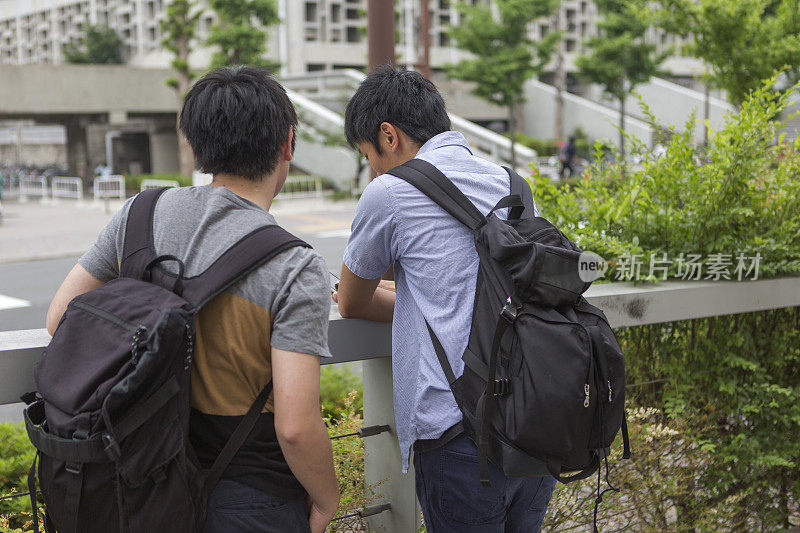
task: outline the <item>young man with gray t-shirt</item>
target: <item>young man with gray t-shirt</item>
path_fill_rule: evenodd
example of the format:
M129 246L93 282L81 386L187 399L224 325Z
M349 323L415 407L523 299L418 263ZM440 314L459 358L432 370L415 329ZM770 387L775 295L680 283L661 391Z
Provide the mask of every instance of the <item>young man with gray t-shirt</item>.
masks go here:
M239 450L210 496L204 532L323 532L337 510L339 494L333 466L331 444L319 411L320 357L328 357L327 332L330 306L327 270L321 257L311 249L296 247L283 251L202 308L198 316L192 379L190 439L201 465L209 468L264 385L271 379L274 389L247 443ZM179 125L193 149L199 168L215 176L212 185L171 189L162 194L155 207L152 241L158 255L170 254L184 261L187 278L203 272L219 255L256 228L277 224L268 209L284 183L293 153L297 115L282 86L264 70L247 67L217 69L198 81L186 96ZM129 201L118 212L63 282L48 311L47 326L52 334L70 299L117 277L122 255Z

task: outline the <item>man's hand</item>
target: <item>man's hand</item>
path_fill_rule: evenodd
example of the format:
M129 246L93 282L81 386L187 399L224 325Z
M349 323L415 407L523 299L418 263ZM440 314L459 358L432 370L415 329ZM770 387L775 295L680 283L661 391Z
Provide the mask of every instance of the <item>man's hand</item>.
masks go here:
M336 509L326 512L321 509L315 502L309 500L310 504L309 517L309 522L311 533L323 533L336 514Z

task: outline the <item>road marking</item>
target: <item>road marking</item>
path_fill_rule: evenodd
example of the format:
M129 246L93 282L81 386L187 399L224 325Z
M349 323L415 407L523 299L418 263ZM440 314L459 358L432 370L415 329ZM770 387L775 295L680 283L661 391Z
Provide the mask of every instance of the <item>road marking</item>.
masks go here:
M352 230L346 228L340 229L320 232L315 234L315 237L320 239L331 238L349 238Z
M31 306L31 302L21 299L3 295L0 294L0 311L4 310L22 308Z

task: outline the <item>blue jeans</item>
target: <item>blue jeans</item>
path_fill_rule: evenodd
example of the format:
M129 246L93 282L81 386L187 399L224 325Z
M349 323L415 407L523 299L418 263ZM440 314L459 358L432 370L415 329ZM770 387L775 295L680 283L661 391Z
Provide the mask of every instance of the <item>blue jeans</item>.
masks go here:
M527 478L506 476L490 462L490 473L491 487L483 487L479 478L476 447L466 435L462 434L443 446L433 450L414 454L414 464L416 472L416 488L428 533L531 533L540 531L556 480L549 476Z
M265 533L310 532L307 507L303 500L286 499L259 490L244 484L222 479L210 494L207 506L207 513L203 533Z

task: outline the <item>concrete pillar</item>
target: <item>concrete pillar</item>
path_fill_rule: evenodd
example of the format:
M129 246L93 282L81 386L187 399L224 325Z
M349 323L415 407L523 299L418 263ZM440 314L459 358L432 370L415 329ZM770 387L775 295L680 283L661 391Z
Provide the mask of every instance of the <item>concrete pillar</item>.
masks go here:
M88 167L88 152L87 145L86 128L83 122L77 118L72 118L65 123L67 140L67 159L70 175L87 179L90 174Z
M367 484L373 485L383 480L381 484L375 488L376 493L384 495L375 504L388 503L392 506L389 510L368 518L370 531L382 531L386 533L416 533L419 527L420 518L420 509L416 499L414 470L412 463L407 474L402 474L401 457L397 438L393 404L392 358L369 359L363 362L364 412L364 427L385 424L390 426L391 430L365 439L365 480Z
M151 128L149 132L150 142L151 172L155 174L174 173L178 173L180 169L178 154L178 137L173 123Z

